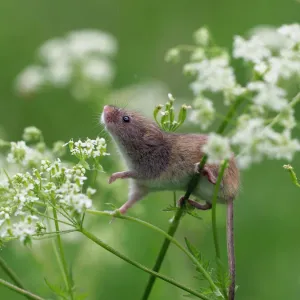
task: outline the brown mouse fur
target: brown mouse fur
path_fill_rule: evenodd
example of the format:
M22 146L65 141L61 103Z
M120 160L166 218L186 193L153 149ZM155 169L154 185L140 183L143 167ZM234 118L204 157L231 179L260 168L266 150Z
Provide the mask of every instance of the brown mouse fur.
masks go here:
M123 157L130 171L116 173L111 176L110 183L119 178L132 178L130 186L130 193L128 202L120 208L121 213L125 213L134 203L150 192L162 190L179 190L186 191L189 180L195 172L197 166L204 154L201 150L203 146L207 141L207 136L199 134L180 134L164 132L159 128L155 122L134 111L130 111L112 106L105 106L102 118L104 124L118 146ZM229 165L224 174L218 198L218 202L225 203L232 199L237 195L239 187L239 173L233 155L229 162ZM192 194L209 203L211 202L214 183L218 175L218 165L210 164L206 164L199 183ZM130 122L124 122L123 117L128 117Z

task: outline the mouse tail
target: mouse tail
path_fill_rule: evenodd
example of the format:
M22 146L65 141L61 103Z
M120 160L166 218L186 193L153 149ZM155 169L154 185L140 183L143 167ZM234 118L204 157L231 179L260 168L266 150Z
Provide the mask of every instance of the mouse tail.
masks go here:
M234 300L235 296L235 277L236 273L235 266L235 260L234 239L234 207L233 200L229 200L231 201L228 201L227 210L227 245L228 261L230 280L228 299L230 300Z

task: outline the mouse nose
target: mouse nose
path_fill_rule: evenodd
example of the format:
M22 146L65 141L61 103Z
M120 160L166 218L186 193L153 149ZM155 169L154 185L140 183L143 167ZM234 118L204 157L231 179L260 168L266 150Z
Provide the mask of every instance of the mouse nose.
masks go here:
M103 109L104 112L106 113L110 113L112 111L112 107L108 105L105 105Z

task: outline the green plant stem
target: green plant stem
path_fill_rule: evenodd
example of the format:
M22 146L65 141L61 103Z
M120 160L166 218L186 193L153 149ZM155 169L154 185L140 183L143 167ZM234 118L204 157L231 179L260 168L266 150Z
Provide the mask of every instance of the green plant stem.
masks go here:
M221 165L219 169L219 171L216 184L214 188L214 190L212 202L212 227L214 242L216 257L220 259L221 255L220 254L220 250L218 240L217 230L216 219L216 209L217 199L221 183L225 170L226 169L228 164L228 160L225 160Z
M12 284L2 279L0 279L0 284L22 295L28 298L28 299L41 300L47 300L41 297L34 294L30 292Z
M171 242L171 240L167 238L165 238L165 239L162 246L157 258L154 267L151 269L155 272L159 272L161 266L163 262L168 249ZM172 221L167 233L172 238L175 234L179 225L181 217L182 217L184 210L183 208L178 208L178 209ZM144 300L148 299L149 296L151 292L157 276L151 275L148 282L142 298Z
M216 219L216 213L217 199L222 179L225 171L228 165L228 160L225 160L220 166L216 184L214 188L212 203L212 224L213 238L215 249L215 250L217 261L218 274L222 274L221 283L223 295L226 299L228 299L228 295L227 295L225 279L223 275L223 270L220 270L221 264L221 257L218 239Z
M203 274L204 278L206 278L210 285L212 290L218 293L218 287L215 285L213 280L210 275L203 267L199 261L181 244L173 237L167 233L163 230L156 226L144 221L137 218L126 216L120 214L116 214L115 217L118 218L123 219L134 222L149 228L163 235L167 239L175 245L186 254L193 263L198 267L200 272ZM91 210L86 210L86 212L95 215L111 216L110 212Z
M191 289L166 276L156 272L133 260L124 255L105 243L94 235L83 228L80 228L79 231L95 243L108 251L122 259L128 263L144 271L169 283L201 299L206 300L210 300L206 296L199 293L198 292Z
M63 247L60 235L58 234L56 238L57 242L57 243L59 258L60 263L61 261L63 273L62 271L62 273L65 284L71 299L72 300L74 299L72 285L72 283L69 275L66 261ZM55 229L58 233L60 231L57 214L55 207L53 205L53 213L55 228Z
M0 258L0 266L2 269L7 275L15 284L15 285L21 289L25 290L24 287L24 286L21 281L15 273L7 264L1 256ZM30 297L25 296L28 298Z
M244 100L246 98L238 97L236 101L232 104L228 112L223 121L219 127L217 131L218 134L222 134L230 122L235 113L237 109ZM163 243L160 251L156 260L153 270L158 272L163 262L168 249L170 244L170 240L165 239ZM182 208L179 208L176 213L172 223L169 228L168 233L172 238L175 234L179 225L182 216L184 211ZM195 174L191 179L188 185L188 187L184 197L185 200L189 199L190 196L198 184L200 179L199 174ZM152 289L155 281L155 277L151 276L147 284L145 291L143 295L142 300L146 300L148 299ZM207 160L207 155L204 155L198 167L199 171L203 168Z

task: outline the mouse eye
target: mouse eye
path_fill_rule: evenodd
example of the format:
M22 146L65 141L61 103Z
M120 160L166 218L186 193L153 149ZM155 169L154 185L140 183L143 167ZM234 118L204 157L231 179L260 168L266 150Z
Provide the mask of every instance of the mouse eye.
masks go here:
M130 117L128 116L123 116L123 122L127 122L126 123L130 122Z

